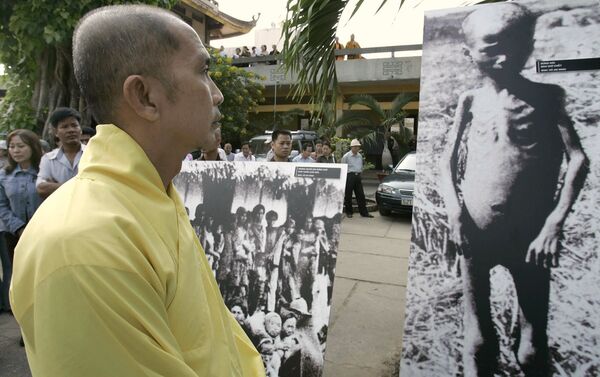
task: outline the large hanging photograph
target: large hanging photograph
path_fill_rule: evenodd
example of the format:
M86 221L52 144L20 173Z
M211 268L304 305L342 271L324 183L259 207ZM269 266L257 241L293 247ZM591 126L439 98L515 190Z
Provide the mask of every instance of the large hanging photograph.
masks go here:
M262 356L269 377L299 376L318 377L322 375L340 231L346 174L346 164L302 164L263 162L195 162L183 162L182 170L173 183L182 196L193 227L203 247L226 304Z
M416 178L405 326L400 376L600 376L600 259L597 235L600 231L600 9L596 0L553 0L506 2L427 12L425 18L421 81Z

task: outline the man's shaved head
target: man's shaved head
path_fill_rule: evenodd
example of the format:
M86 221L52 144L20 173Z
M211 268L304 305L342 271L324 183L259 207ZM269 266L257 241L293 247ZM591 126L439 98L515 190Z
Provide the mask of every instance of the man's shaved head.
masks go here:
M97 9L89 13L82 18L75 30L73 40L73 59L75 76L80 87L82 95L99 123L115 123L114 115L115 105L122 94L123 83L129 75L150 76L160 80L169 92L174 92L170 77L166 74L170 59L179 49L180 41L176 34L178 24L188 26L173 14L163 9L142 5L126 5L124 6L110 6Z

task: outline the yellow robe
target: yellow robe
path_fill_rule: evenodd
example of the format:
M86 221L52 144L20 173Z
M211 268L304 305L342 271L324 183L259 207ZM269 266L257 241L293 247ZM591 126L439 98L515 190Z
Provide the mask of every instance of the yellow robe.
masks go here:
M102 125L84 153L77 176L63 185L44 202L28 225L16 250L11 295L12 310L21 327L33 376L54 377L104 376L108 377L161 376L178 377L265 376L261 357L225 306L200 244L191 227L182 202L172 183L166 191L158 173L138 144L115 125Z

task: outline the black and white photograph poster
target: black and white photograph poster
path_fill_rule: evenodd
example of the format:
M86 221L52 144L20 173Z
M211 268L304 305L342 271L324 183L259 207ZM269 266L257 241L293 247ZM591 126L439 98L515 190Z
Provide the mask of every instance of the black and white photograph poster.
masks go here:
M401 376L600 376L600 261L598 239L600 228L600 13L598 0L548 0L503 2L426 13L422 61L416 179Z
M341 223L346 174L346 164L302 164L263 162L214 162L196 161L183 163L182 170L174 182L190 215L190 220L201 243L227 306L261 354L269 377L284 377L289 376L318 377L322 375Z

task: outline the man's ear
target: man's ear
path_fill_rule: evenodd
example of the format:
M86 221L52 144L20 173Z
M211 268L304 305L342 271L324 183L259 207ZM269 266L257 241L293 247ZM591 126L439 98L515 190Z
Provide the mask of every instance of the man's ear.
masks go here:
M132 75L127 77L123 84L123 97L125 101L131 109L134 112L140 117L149 121L156 121L159 117L159 110L156 101L156 93L159 88L157 85L157 80L139 75Z

